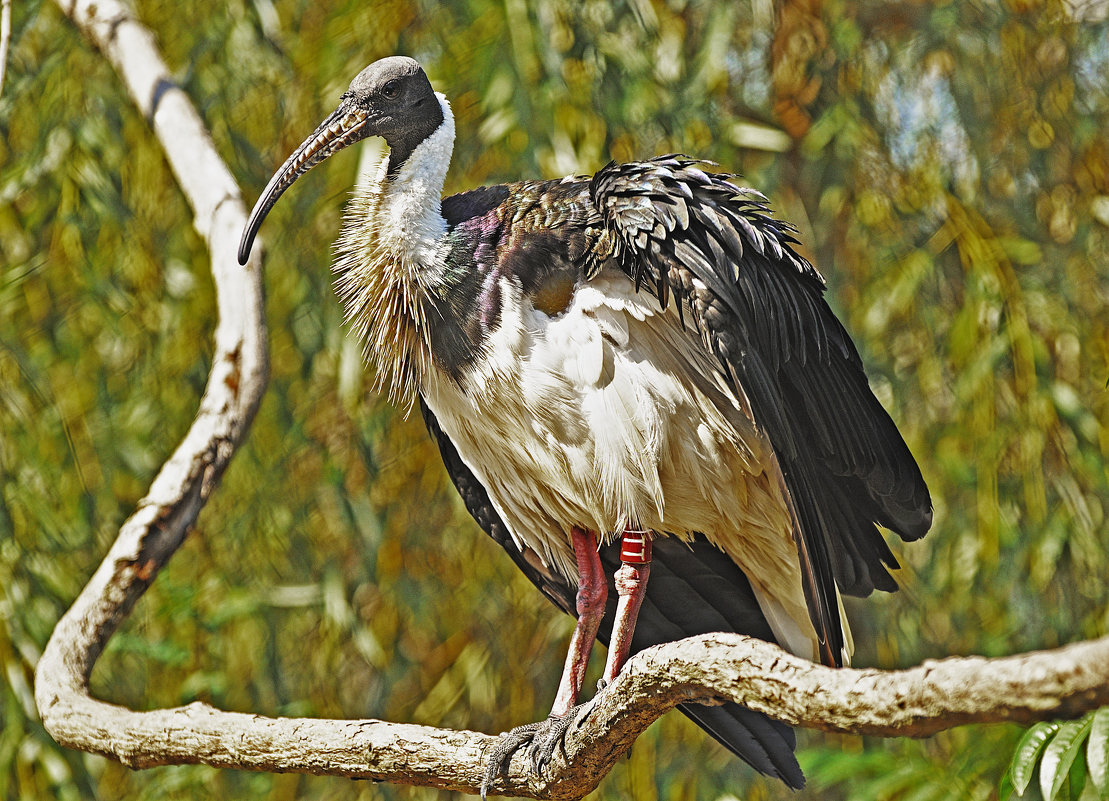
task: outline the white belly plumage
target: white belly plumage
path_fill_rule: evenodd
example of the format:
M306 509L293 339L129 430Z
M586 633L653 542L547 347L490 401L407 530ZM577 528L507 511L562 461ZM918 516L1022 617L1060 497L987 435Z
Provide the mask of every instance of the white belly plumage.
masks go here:
M673 308L661 311L655 298L637 293L623 273L604 273L576 290L568 309L553 318L535 309L511 279L502 279L502 318L482 357L458 383L433 370L423 380L425 399L466 463L482 483L517 544L532 551L576 586L578 576L568 533L573 525L593 530L607 543L628 526L686 539L697 531L730 556L747 575L776 636L784 647L807 658L817 658L816 640L803 594L789 503L773 451L740 405L715 361L688 330L683 330Z

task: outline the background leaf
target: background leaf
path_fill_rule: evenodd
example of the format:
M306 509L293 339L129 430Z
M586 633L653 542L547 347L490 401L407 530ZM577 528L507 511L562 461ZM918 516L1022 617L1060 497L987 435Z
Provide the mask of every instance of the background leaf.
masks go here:
M1023 795L1035 772L1035 767L1043 750L1047 744L1059 731L1061 724L1057 722L1043 722L1032 725L1024 734L1013 752L1009 773L1015 790L1018 795Z
M1103 708L1093 713L1086 754L1086 762L1090 780L1097 790L1099 799L1109 799L1109 780L1107 780L1107 771L1109 771L1109 708Z
M1040 764L1040 788L1045 801L1054 801L1059 795L1070 774L1076 758L1080 755L1091 725L1091 718L1089 715L1080 720L1063 722L1044 749Z

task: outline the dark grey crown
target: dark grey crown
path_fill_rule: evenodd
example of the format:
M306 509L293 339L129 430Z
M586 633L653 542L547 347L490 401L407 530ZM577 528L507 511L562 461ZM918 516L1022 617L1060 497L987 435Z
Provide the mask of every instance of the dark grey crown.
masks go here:
M371 120L366 129L366 135L381 135L390 147L389 173L395 173L408 158L416 147L436 130L443 121L442 109L429 80L418 61L404 56L393 56L376 61L361 71L352 81L343 98L343 102L363 108L371 114Z

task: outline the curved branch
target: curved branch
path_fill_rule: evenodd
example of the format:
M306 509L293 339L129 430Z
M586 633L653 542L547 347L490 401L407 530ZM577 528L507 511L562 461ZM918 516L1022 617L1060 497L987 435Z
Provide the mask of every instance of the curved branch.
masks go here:
M173 171L194 212L194 225L209 247L219 315L212 368L195 419L183 441L162 468L134 513L125 521L108 555L68 612L59 621L36 667L36 703L46 728L53 732L77 708L109 715L116 708L90 699L87 680L106 642L185 537L246 434L264 392L268 371L260 264L255 258L244 269L235 261L236 241L246 217L237 186L215 149L201 119L183 92L173 84L150 35L116 0L98 0L66 3L59 1L62 8L110 60L163 145Z
M242 769L341 775L477 792L494 736L377 721L269 718L219 711L203 704L140 713L93 699L88 690L88 678L108 639L185 537L247 431L265 388L267 370L260 270L257 256L243 269L235 261L235 244L246 217L238 190L187 98L171 81L149 34L116 0L58 0L63 9L110 59L164 146L210 250L220 316L212 371L194 424L121 531L103 563L56 628L36 669L36 701L45 726L61 744L109 756L133 767L197 763ZM830 669L801 660L768 643L736 635L704 635L654 648L635 656L609 688L583 708L566 738L565 760L558 754L544 777L533 777L518 759L494 789L519 796L577 799L594 788L636 737L660 715L682 702L717 703L731 699L796 725L863 734L922 736L970 722L1039 720L1074 715L1109 702L1109 637L1050 651L997 659L953 658L902 671Z
M899 671L828 668L797 658L764 641L735 634L710 634L658 646L633 657L611 686L582 708L565 741L565 755L558 753L543 777L531 775L525 758L514 760L509 773L494 785L495 792L531 798L574 799L591 792L638 736L661 715L680 704L735 701L796 725L844 733L920 737L968 723L1039 720L1075 716L1109 702L1109 637L1052 650L1002 658L954 657ZM218 767L345 776L476 793L496 736L382 721L273 718L221 711L203 704L138 713L85 698L52 723L49 730L60 742L100 753L137 768L171 764L205 764Z

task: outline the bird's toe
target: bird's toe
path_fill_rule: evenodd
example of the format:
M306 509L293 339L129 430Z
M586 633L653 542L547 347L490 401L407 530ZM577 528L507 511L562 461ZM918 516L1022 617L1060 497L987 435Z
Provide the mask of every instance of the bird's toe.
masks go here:
M502 734L488 760L482 782L480 794L483 801L496 779L506 773L512 757L520 748L532 742L537 732L547 722L543 721L519 726Z
M564 716L551 716L546 720L516 727L502 735L489 758L482 781L481 796L483 801L497 779L506 774L512 757L526 746L525 754L535 775L539 776L549 765L557 748L566 757L564 736L574 722L582 705L571 708Z
M566 759L564 735L574 721L580 705L571 709L566 715L558 717L552 716L540 724L532 739L527 751L527 755L531 763L534 774L539 775L550 763L557 748Z

